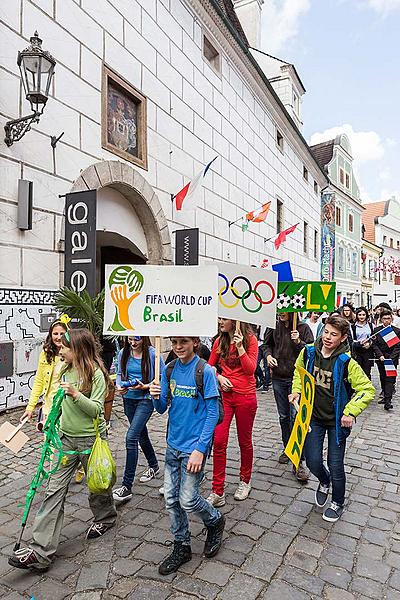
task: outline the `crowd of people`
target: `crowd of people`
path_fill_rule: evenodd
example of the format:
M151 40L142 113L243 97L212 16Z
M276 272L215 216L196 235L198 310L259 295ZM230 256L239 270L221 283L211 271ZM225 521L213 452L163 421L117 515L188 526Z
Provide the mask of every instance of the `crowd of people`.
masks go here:
M261 393L272 387L281 431L282 449L277 457L279 464L290 463L285 448L290 437L301 392L301 381L297 367L304 367L315 378L315 394L310 426L298 467L293 467L293 474L301 485L309 480L309 470L318 480L314 503L323 510L322 518L330 522L338 521L344 511L346 479L344 466L346 442L357 417L375 397L370 368L376 363L379 371L382 403L387 411L392 410L396 377L385 368L388 359L397 367L400 351L400 330L389 306L381 304L370 314L366 307L354 308L347 304L329 315L311 313L303 320L293 313L279 313L275 329L267 328L262 337L260 328L228 319L219 319L217 336L212 340L195 337L171 337L171 351L166 360L160 359L161 381L156 381L156 353L148 337L127 336L117 356L116 388L123 399L124 411L129 424L126 437L126 460L120 484L101 494L88 494L94 519L86 534L87 539L100 537L115 525L117 514L115 505L132 499L140 446L148 464L138 481L145 483L158 476L161 467L146 426L154 411L168 414L163 493L174 539L172 551L158 567L162 576L174 572L192 557L188 514L193 513L203 521L207 532L203 554L208 558L215 556L221 547L226 517L220 510L226 503L225 479L229 432L234 418L240 451L240 471L234 498L244 502L250 493L253 464L253 428L257 410L257 388ZM79 466L86 472L89 451L95 440L96 432L93 420L97 418L101 437L107 437L107 426L104 416L104 402L111 384L108 372L100 356L98 342L87 329L70 329L59 320L52 324L41 355L31 398L22 418L31 418L40 397L43 401L41 423L47 418L55 391L61 386L66 394L61 410L60 435L65 454L57 471L50 476L42 504L34 521L30 546L16 551L9 559L9 564L22 569L47 569L55 556L63 524L64 504L70 483ZM206 460L212 460L212 488L206 499L200 492ZM328 445L327 464L322 460L325 437ZM385 341L388 326L392 343Z

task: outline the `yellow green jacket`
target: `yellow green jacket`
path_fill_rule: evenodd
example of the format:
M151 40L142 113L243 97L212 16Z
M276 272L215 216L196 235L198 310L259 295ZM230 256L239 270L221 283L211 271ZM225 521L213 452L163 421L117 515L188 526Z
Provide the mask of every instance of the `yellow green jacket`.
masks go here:
M375 389L371 382L359 365L354 359L350 358L346 361L347 353L343 352L337 356L333 370L334 396L333 401L335 406L337 437L338 443L351 432L340 426L340 420L342 415L358 417L361 413L369 404L375 396ZM292 393L301 393L301 380L297 367L303 367L313 375L314 360L315 354L320 349L314 346L308 346L301 351L296 362L292 386ZM347 370L347 381L349 385L346 386L343 376L345 361L348 365ZM353 393L348 392L350 387Z
M40 353L37 371L35 377L33 386L27 408L28 410L33 411L41 397L46 395L50 387L55 363L54 359L50 364L47 361L44 349Z

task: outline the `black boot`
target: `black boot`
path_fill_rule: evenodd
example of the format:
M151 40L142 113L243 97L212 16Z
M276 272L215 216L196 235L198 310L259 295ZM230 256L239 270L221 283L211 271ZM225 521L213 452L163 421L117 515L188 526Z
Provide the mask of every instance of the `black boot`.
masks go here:
M158 571L162 575L167 575L177 571L179 567L192 559L192 554L190 545L184 545L183 542L178 541L174 541L174 547L172 553L166 557L159 567Z
M206 526L207 532L207 536L204 547L203 554L206 558L211 558L217 554L220 548L222 543L223 533L225 526L225 518L222 514L220 518L213 526Z
M391 410L392 408L393 410L393 405L390 400L389 402L385 402L384 409L387 411Z

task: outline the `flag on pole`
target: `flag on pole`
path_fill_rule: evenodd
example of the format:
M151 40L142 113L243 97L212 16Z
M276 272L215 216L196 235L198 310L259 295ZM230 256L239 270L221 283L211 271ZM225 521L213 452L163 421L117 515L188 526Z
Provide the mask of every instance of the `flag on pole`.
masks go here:
M275 249L278 250L281 244L285 242L288 234L294 232L299 223L296 224L283 231L281 231L275 239L274 242Z
M246 217L247 221L251 221L257 223L265 221L266 218L270 209L271 203L272 202L268 202L264 204L259 208L246 214Z
M387 377L397 377L397 370L392 360L390 359L386 359L384 360L384 364L385 372Z
M185 209L190 210L196 208L197 204L198 191L201 189L205 176L211 165L218 157L217 156L212 160L211 160L201 172L181 190L174 196L173 195L173 200L175 200L176 206L176 210L182 210L182 205L185 200Z
M389 348L400 342L400 340L396 334L391 326L390 325L386 327L379 331L379 334L383 339L388 346Z

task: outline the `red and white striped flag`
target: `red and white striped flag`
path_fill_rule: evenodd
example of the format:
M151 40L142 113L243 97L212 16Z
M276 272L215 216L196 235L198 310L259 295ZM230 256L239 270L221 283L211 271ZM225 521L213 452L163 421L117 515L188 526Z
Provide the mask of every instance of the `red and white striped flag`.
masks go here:
M257 222L261 222L265 221L266 218L270 209L271 203L272 202L268 202L264 204L259 208L246 214L246 217L247 221Z
M385 359L384 361L385 375L389 377L397 377L397 370L392 360L390 359Z
M278 250L281 244L285 242L286 240L287 235L295 231L296 227L300 224L296 222L296 224L283 231L281 231L275 239L274 242L275 249Z
M198 192L202 185L204 180L204 178L211 165L218 157L216 157L211 161L210 161L202 171L191 181L181 190L174 196L173 195L173 200L175 200L176 210L182 210L183 202L185 202L185 209L192 210L196 208L197 204Z

